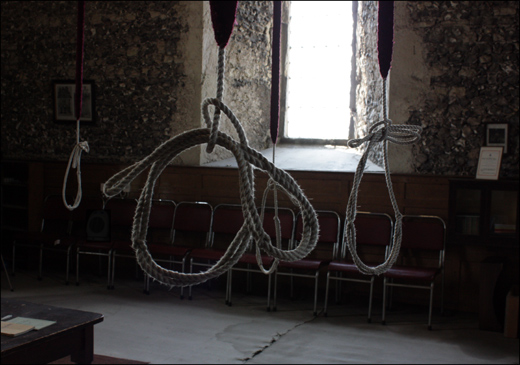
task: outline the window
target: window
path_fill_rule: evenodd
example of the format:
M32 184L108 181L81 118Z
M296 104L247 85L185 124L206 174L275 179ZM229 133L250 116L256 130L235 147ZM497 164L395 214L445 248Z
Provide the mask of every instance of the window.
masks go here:
M352 2L342 1L291 1L288 43L288 59L285 126L284 137L290 139L348 139L351 120L350 111L352 43L353 29Z

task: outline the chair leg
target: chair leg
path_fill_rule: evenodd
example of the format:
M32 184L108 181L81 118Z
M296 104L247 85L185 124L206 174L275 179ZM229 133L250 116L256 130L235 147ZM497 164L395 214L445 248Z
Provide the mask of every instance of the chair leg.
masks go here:
M268 312L272 309L270 307L271 301L271 287L272 273L268 275L268 285L267 302L267 310Z
M39 267L38 280L42 280L42 273L43 255L43 244L40 245L39 263Z
M70 255L72 248L72 246L69 246L67 250L66 267L65 284L68 285L69 285L69 279L70 261Z
M433 298L434 284L435 283L431 282L430 287L430 298L429 309L428 326L428 330L432 331L432 326L431 322L432 318Z
M110 289L114 289L114 282L115 262L115 251L110 250L108 254L108 281L107 288Z
M326 288L324 306L324 316L327 317L328 298L329 293L330 271L327 271L326 284Z
M79 261L80 249L78 246L76 254L76 286L80 285L79 284Z
M277 309L277 272L276 270L274 273L274 283L273 298L273 302L272 311L276 311Z
M372 276L370 282L370 287L369 302L368 317L367 322L370 323L371 323L372 302L373 300L373 289L375 276Z
M314 304L313 315L316 316L317 316L317 302L318 288L319 274L319 270L317 270L315 274L315 283L314 300Z
M15 247L16 245L14 240L12 250L12 271L11 269L12 276L15 276Z
M386 300L387 278L385 277L383 281L383 299L382 318L382 324L385 325L386 323Z
M294 299L294 283L293 285L294 280L292 274L290 277L290 296L291 300ZM290 272L292 273L293 271L291 268Z
M231 297L232 289L232 269L229 269L227 273L227 277L226 294L226 303L228 306L232 306L232 301Z
M180 291L180 298L181 300L184 299L184 286L181 286ZM185 257L182 258L181 269L184 274L185 270ZM191 296L191 291L190 294Z
M192 300L192 285L190 285L189 288L189 292L188 296L189 295L188 299L191 300ZM194 272L193 271L193 258L191 258L190 261L190 273Z
M3 255L1 255L2 266L4 271L5 272L9 287L10 287L10 291L14 291L11 281L9 277L9 274L6 267L5 262L3 258Z
M149 278L148 274L145 273L144 276L144 284L143 293L148 295L150 294L149 287Z

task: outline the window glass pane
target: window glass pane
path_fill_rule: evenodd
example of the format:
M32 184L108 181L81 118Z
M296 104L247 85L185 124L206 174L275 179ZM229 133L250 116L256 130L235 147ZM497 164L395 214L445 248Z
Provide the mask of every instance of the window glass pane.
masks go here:
M291 13L289 39L289 60L287 92L286 131L287 137L292 138L348 139L350 116L349 104L350 96L350 83L352 48L352 2L334 1L296 1L291 3Z

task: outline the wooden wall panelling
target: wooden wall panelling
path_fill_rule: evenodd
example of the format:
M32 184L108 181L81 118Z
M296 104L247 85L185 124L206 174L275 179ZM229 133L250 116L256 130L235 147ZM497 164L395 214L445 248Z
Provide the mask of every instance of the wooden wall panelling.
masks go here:
M430 178L412 177L406 179L404 199L403 204L405 208L403 214L422 215L435 215L441 217L447 224L448 216L449 182L448 178Z
M184 200L197 201L206 201L214 206L220 203L240 203L239 181L237 169L181 166L168 166L157 180L154 198L172 199L177 202ZM463 311L478 312L479 275L481 262L486 258L503 252L498 249L494 250L475 246L447 246L446 258L445 307ZM448 214L449 177L406 175L393 174L392 181L399 208L403 214L433 214L447 220ZM315 209L334 210L344 219L346 207L353 182L353 173L307 171L288 171L307 196ZM30 229L39 229L43 199L48 194L61 194L66 162L31 162L29 194L30 198ZM368 173L363 176L358 197L358 210L366 210L394 215L383 174L377 173ZM117 164L94 164L82 163L82 172L84 195L100 194L100 184L125 167ZM255 201L259 206L268 178L265 173L255 170ZM401 292L396 293L396 300L421 302L423 298L420 291ZM145 171L132 183L130 197L138 197L149 172ZM69 193L75 195L76 189L75 170L72 170L69 180ZM280 205L296 208L284 194L279 194ZM382 262L383 257L375 252L367 252L369 261ZM440 297L440 281L436 288L436 305ZM408 255L404 251L399 260L405 259ZM429 262L433 259L425 256L420 258ZM272 192L267 203L272 205ZM365 287L358 288L364 293ZM380 295L376 288L376 298Z
M155 198L166 199L172 200L176 202L185 201L201 201L202 183L202 176L198 170L186 167L168 166L159 177L156 183L155 190Z

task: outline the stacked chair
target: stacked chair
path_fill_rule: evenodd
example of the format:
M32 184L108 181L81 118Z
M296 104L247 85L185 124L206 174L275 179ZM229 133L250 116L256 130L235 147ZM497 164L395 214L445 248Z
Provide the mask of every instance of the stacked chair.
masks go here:
M250 242L249 250L240 258L236 265L232 268L228 274L227 293L227 301L228 305L232 305L231 297L232 289L232 271L238 271L247 272L247 290L252 291L251 278L250 273L259 273L265 276L258 266L256 255L256 249L254 243ZM281 244L288 246L292 245L293 233L295 222L295 213L288 208L278 207L278 218L280 222L280 236ZM263 227L265 231L269 236L273 245L276 245L276 228L275 224L276 210L272 207L265 207L263 215ZM273 274L268 274L267 303L267 311L271 311L271 278ZM274 259L262 253L261 258L262 265L268 271L274 260ZM262 212L260 208L259 213L262 219Z
M378 247L384 249L385 259L388 252L388 248L391 243L393 234L393 223L392 219L389 215L381 213L361 212L357 212L356 219L354 223L356 228L356 240L359 251L370 247L377 250ZM370 323L371 319L373 292L375 276L367 276L360 273L349 255L345 238L342 242L340 257L336 257L328 266L325 299L324 315L327 316L329 289L330 281L335 281L339 284L343 281L352 282L365 283L370 285L368 309L368 322ZM340 286L336 284L336 301L338 301L340 290ZM376 266L378 263L365 262L369 266ZM340 251L337 248L336 252Z
M12 251L12 274L15 274L16 251L18 247L23 247L36 250L39 250L39 260L38 279L42 280L43 270L43 257L44 251L51 251L64 253L66 257L66 262L65 283L68 284L69 280L70 254L76 242L75 238L71 234L73 218L73 213L65 207L61 195L50 195L45 198L43 205L43 214L41 224L41 228L39 232L25 232L14 235Z
M446 226L444 221L439 217L435 216L417 215L403 215L401 250L409 250L411 255L407 255L408 262L402 261L399 265L395 265L384 274L383 308L382 323L386 325L386 311L387 287L403 287L427 290L430 291L428 322L428 329L432 330L432 316L434 284L437 277L441 276L441 313L443 308L444 274ZM435 264L426 264L420 261L415 254L420 252L430 252L434 257L432 260Z
M89 209L89 202L84 202L87 215L86 224L86 233L77 241L76 250L76 285L79 285L79 277L80 255L93 255L107 258L108 273L107 274L107 289L114 289L114 282L112 266L114 261L113 256L114 247L127 247L131 246L131 233L133 222L133 218L137 204L135 199L112 198L107 202L106 207L94 205L94 210ZM109 223L107 226L106 218L102 217L109 217Z
M172 241L175 245L165 251L164 247L160 250L156 247L149 250L152 254L157 253L170 254L174 256L181 257L180 261L184 271L186 261L193 253L202 248L208 247L210 239L210 232L213 215L213 208L208 202L194 202L182 201L177 204L174 216L172 236ZM190 300L192 291L190 285L189 290L189 298ZM190 273L194 264L190 260ZM181 288L181 298L183 298L184 288Z
M334 211L317 211L320 230L319 238L315 249L306 258L293 262L287 262L281 261L275 273L274 298L273 310L277 309L276 299L277 299L277 281L278 276L291 276L290 287L291 299L293 296L293 278L298 277L314 279L314 301L313 314L317 316L317 301L318 293L319 273L332 259L335 255L340 239L340 234L341 228L339 215ZM295 247L296 243L301 240L303 226L301 216L299 213L292 247Z
M189 202L183 201L174 206L174 211L171 207L165 207L164 202L160 205L156 204L152 205L152 211L150 220L154 219L154 225L155 229L171 227L171 231L169 237L169 242L165 243L161 243L156 239L148 243L148 250L157 262L166 262L172 264L179 264L181 268L180 272L185 272L186 266L186 261L193 245L182 240L181 235L189 232L193 233L199 238L201 234L204 234L204 244L207 242L209 229L212 217L212 208L208 203L202 202ZM145 287L144 292L149 294L149 276L145 274ZM184 288L181 288L180 294L180 298L184 299Z

